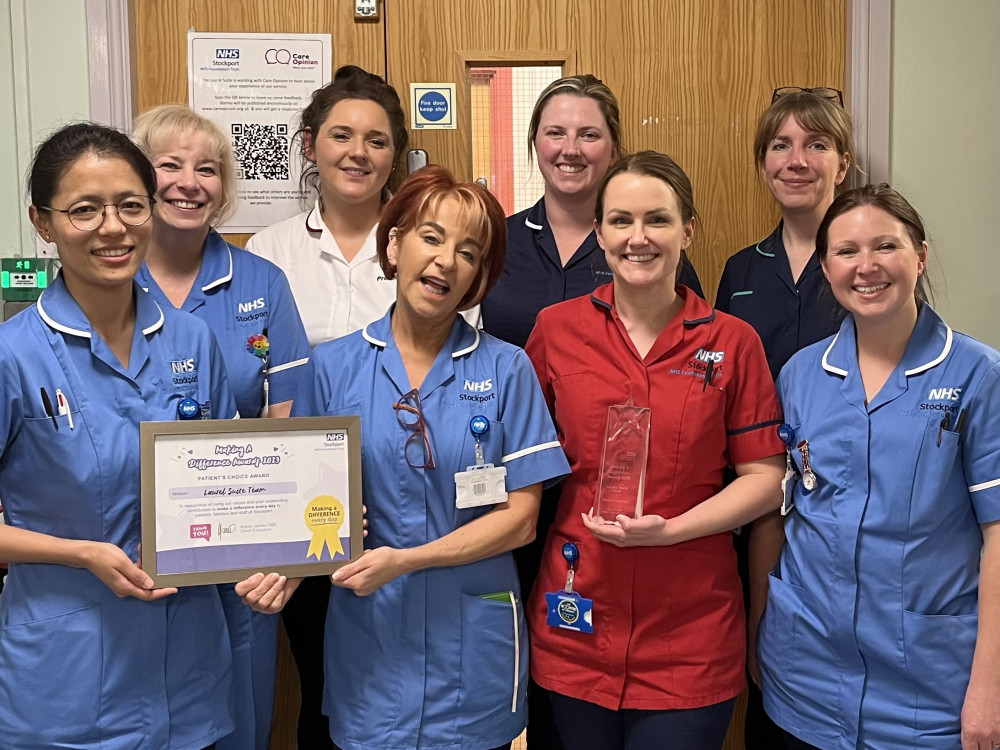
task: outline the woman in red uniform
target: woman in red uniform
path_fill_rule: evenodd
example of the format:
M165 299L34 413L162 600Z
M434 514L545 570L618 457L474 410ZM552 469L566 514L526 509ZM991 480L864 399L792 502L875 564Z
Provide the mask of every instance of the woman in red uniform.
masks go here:
M780 505L783 445L776 434L780 410L760 340L748 324L716 311L685 286L675 284L684 249L692 242L696 217L691 186L686 174L667 156L647 151L623 158L611 167L600 189L594 225L614 280L590 295L543 309L527 345L574 473L563 481L563 493L529 608L532 678L550 693L560 735L567 750L677 747L685 750L716 749L722 746L735 698L744 687L744 612L730 530ZM602 518L594 510L610 406L649 407L650 428L642 516ZM723 469L735 464L739 479L723 489ZM571 566L576 578L567 586Z

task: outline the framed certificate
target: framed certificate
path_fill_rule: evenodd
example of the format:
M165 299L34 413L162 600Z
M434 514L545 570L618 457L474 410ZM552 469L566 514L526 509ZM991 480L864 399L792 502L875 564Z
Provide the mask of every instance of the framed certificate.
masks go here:
M328 574L361 555L363 549L361 479L360 417L312 417L308 418L147 422L141 423L142 518L142 567L159 587L238 582L257 572L276 572L292 577Z

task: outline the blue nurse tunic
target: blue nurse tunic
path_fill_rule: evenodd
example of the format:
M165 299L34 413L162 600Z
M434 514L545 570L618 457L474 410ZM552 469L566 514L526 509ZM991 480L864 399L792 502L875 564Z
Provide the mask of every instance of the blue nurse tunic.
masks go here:
M255 334L266 333L271 348L268 361L270 402L277 403L293 399L300 375L309 356L308 340L284 273L270 261L228 244L216 231L210 230L204 245L201 269L181 308L208 323L219 342L239 412L243 417L255 417L262 411L264 388L264 361L248 351L247 339ZM274 701L279 617L255 612L237 596L231 583L219 586L233 649L234 688L231 705L237 729L218 744L218 750L268 750ZM171 305L144 263L135 278L164 307Z
M365 598L335 587L329 603L325 648L326 685L324 703L334 742L345 750L377 748L492 748L512 740L524 729L528 654L524 617L514 562L509 552L465 565L424 570L396 578ZM507 491L558 478L569 472L532 366L523 351L480 332L457 316L449 338L420 387L420 397L436 469L412 469L404 459L404 444L413 432L398 423L393 406L411 387L390 329L391 311L358 333L316 347L292 412L298 415L361 415L363 490L369 524L368 549L385 545L403 549L431 542L490 511L490 507L456 509L454 474L475 464L475 440L468 427L473 416L484 415L491 424L481 442L486 462L507 468ZM509 591L507 602L484 597Z
M786 544L771 579L768 605L760 628L759 645L765 709L777 724L808 743L823 748L960 749L960 716L977 636L981 525L1000 519L1000 353L949 328L925 303L901 362L868 406L858 367L854 321L848 316L837 335L798 352L782 371L778 383L786 420L795 431L794 442L808 440L808 458L818 482L811 492L799 480L794 489L795 508L786 520ZM803 469L802 450L791 453L800 473Z
M139 421L175 420L181 399L195 398L213 418L231 418L236 412L218 347L206 325L189 315L161 307L136 286L136 321L129 366L125 368L91 326L59 276L33 307L0 326L0 478L7 524L64 538L110 542L135 559L140 536ZM60 565L13 563L10 568L0 616L0 745L21 750L66 747L106 750L193 750L203 748L233 730L228 708L230 681L229 639L216 587L190 587L154 603L118 597L90 571ZM72 416L57 416L58 430L44 410L40 392L44 387L51 400L59 388L67 398Z

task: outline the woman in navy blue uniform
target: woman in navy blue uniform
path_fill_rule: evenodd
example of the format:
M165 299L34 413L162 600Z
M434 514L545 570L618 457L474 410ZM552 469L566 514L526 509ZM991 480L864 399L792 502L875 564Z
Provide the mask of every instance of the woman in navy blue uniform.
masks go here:
M828 292L815 250L816 230L851 168L854 150L850 115L843 109L839 92L833 89L803 89L787 87L774 91L772 103L759 120L754 141L754 162L781 211L781 220L770 236L736 253L727 262L718 287L716 308L749 322L762 339L772 377L776 379L781 368L796 351L835 332L844 312ZM746 750L770 750L781 745L781 734L764 712L758 685L750 680L745 729ZM748 579L748 540L752 534L780 534L781 519L770 513L735 538L745 593ZM759 613L748 610L751 676L756 675L754 642ZM769 569L774 559L760 563Z
M220 344L241 417L288 417L299 376L309 358L309 345L284 273L273 263L231 245L213 228L231 216L236 206L236 162L228 141L215 124L182 105L164 105L148 109L135 120L134 138L153 163L158 178L149 251L136 279L163 306L170 305L201 318L211 327ZM236 731L219 742L219 750L269 750L279 626L278 616L255 613L244 605L229 583L219 586L229 626L234 668L233 705ZM267 341L266 355L247 342L252 339Z
M595 212L599 187L611 163L623 153L620 111L615 94L597 77L589 74L560 78L546 87L538 97L529 122L528 147L535 155L544 180L544 195L534 206L507 218L507 259L502 276L481 304L482 329L503 340L524 348L540 310L553 304L592 293L596 288L611 281L612 275L595 235ZM523 592L528 595L540 568L545 537L555 515L559 487L545 492L538 520L538 532L533 543L515 552ZM531 719L527 738L529 747L557 750L561 747L544 692L533 690L529 694ZM678 281L704 297L698 277L685 252Z
M0 474L6 525L0 525L0 558L11 563L0 619L0 746L22 750L68 747L101 750L145 748L191 750L209 747L234 729L229 715L230 647L222 605L215 585L159 590L137 564L140 535L139 422L179 419L179 407L195 399L204 417L232 419L236 412L221 353L207 325L190 315L159 304L133 281L148 243L156 177L150 162L124 134L98 125L80 122L58 131L39 147L30 173L31 219L40 236L55 244L63 267L33 307L0 326Z
M777 380L787 425L782 428L789 448L790 472L784 544L777 567L753 592L767 591L767 606L760 626L759 653L765 709L789 735L792 748L911 750L987 750L1000 746L1000 429L1000 353L952 329L930 308L925 281L928 249L921 219L901 195L884 184L847 191L833 202L816 235L819 260L836 299L849 313L836 334L793 355ZM775 557L781 538L763 556Z
M544 182L544 195L534 206L507 218L508 250L504 273L481 305L483 330L523 348L540 310L555 303L591 293L597 287L610 281L612 276L597 241L594 225L598 188L609 167L623 152L619 105L613 92L597 77L589 74L560 78L544 89L536 101L529 124L528 147L535 154ZM685 255L683 268L678 281L704 296L696 273Z
M569 472L533 368L524 351L475 329L458 312L473 307L499 277L506 247L502 208L485 189L474 183L456 183L446 169L431 165L411 175L387 205L378 235L378 252L385 275L396 279L397 300L386 315L360 331L316 347L292 411L294 416L361 414L363 485L369 532L364 555L335 572L326 623L324 708L334 743L345 750L397 750L452 747L473 750L507 747L526 723L527 656L524 611L511 550L532 539L542 485ZM248 603L270 612L282 606L297 584L269 574L238 584Z

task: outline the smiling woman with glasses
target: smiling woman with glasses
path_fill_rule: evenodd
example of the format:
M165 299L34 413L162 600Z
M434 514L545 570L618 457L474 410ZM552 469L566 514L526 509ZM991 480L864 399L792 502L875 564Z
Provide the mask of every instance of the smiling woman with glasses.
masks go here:
M326 622L324 707L334 744L342 748L507 747L526 724L527 650L524 611L511 550L533 539L542 486L569 471L532 366L522 350L474 329L458 313L477 304L496 282L502 270L506 245L505 219L499 203L480 185L456 182L446 169L430 166L411 175L384 209L377 238L378 257L387 279L396 279L396 302L384 317L358 332L315 348L292 415L362 415L363 493L368 512L369 534L364 555L336 572ZM274 575L256 577L238 586L249 603L264 611L278 611L298 585Z
M154 589L152 579L138 566L140 531L139 422L178 419L181 402L195 400L213 417L232 419L236 410L218 347L208 327L193 317L159 304L132 279L145 257L152 227L149 218L156 180L152 164L124 134L96 124L78 123L59 130L38 148L30 173L30 218L38 233L57 248L62 267L36 304L0 327L0 475L6 524L0 524L0 561L10 562L0 631L0 742L5 748L71 747L92 750L108 747L207 748L233 730L229 709L231 673L227 628L217 588ZM197 364L182 380L171 375L177 359Z

